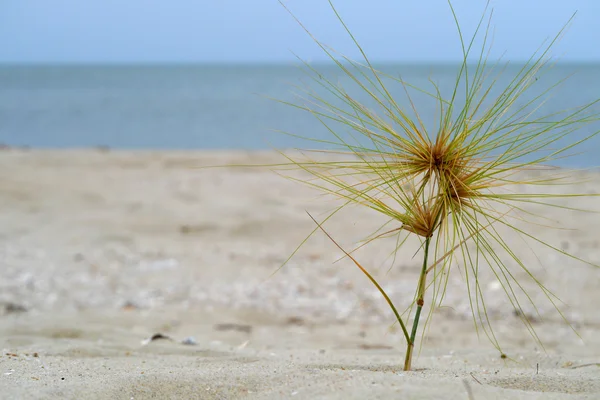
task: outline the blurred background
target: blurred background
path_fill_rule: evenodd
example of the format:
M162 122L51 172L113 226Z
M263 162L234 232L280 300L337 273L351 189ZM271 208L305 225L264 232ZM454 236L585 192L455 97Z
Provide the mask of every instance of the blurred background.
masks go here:
M249 149L315 147L273 130L320 138L328 134L315 118L269 98L294 101L294 86L309 81L298 58L307 61L335 81L344 82L344 78L285 8L275 0L175 0L168 2L149 0L72 1L68 0L3 0L0 4L0 141L3 145L58 148L104 146L113 148L150 149ZM595 100L600 94L600 2L593 0L506 0L489 2L494 11L489 38L492 45L490 60L511 61L505 75L508 80L546 40L552 39L577 11L575 18L562 39L553 48L552 56L557 65L542 78L546 87L565 77L570 77L544 105L548 111L562 110ZM376 66L409 82L430 89L429 79L450 89L461 61L460 40L450 8L445 0L409 1L383 0L335 0L334 5ZM326 0L287 0L283 2L316 38L356 61L362 58ZM485 8L486 1L458 0L453 2L465 38L472 35ZM423 118L435 119L435 103L419 103ZM595 151L590 151L576 163L594 165ZM593 140L587 150L600 149L600 140ZM600 128L597 123L582 134L589 134Z

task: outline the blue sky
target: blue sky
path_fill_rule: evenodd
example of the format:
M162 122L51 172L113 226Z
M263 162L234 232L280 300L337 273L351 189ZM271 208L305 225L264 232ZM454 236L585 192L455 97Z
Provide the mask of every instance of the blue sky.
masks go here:
M313 61L323 60L323 54L276 0L1 0L0 5L0 63L127 63L254 62L283 62L294 61L293 51L303 58ZM446 0L335 0L336 6L372 59L378 61L418 62L423 61L456 61L460 54L457 35ZM563 61L600 61L600 0L493 0L494 14L494 56L506 53L507 59L524 60L544 39L557 33L574 11L578 13L566 36L553 50ZM285 2L305 25L325 43L354 58L358 55L332 13L326 0L286 0ZM454 4L465 31L470 34L483 9L485 0L454 0Z

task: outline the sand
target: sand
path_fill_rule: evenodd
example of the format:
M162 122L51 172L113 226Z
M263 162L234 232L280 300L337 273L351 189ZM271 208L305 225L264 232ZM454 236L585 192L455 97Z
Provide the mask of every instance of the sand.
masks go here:
M336 261L341 253L322 235L315 235L281 271L276 270L314 226L305 210L322 219L336 204L313 190L287 180L266 169L248 168L197 169L203 165L277 162L277 155L267 152L129 152L104 149L49 151L4 149L0 154L0 393L1 399L281 399L399 399L600 399L600 290L600 269L580 263L533 244L532 250L513 233L506 238L531 271L565 303L557 303L579 336L561 318L552 305L516 265L514 271L540 309L522 303L545 347L535 342L500 289L493 274L483 271L481 276L490 318L506 360L481 331L476 334L459 266L450 275L444 308L435 309L422 350L413 361L414 371L402 372L404 341L384 300L348 260ZM543 214L563 229L529 226L534 236L600 265L600 214L585 214L553 208ZM357 258L375 274L400 306L411 300L420 268L413 242L400 252L391 271L388 257L393 241L382 240L357 252ZM326 227L344 247L350 248L383 221L365 209L348 209ZM600 174L589 172L576 175L588 181L556 190L599 193ZM593 209L598 199L562 199L559 204ZM147 342L143 340L159 333L169 338ZM540 207L529 204L527 209L536 212Z

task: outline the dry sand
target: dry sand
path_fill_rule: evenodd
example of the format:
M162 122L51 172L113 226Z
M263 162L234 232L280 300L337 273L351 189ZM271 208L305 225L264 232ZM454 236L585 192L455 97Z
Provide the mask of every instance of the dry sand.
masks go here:
M335 262L340 252L322 235L316 235L285 268L271 275L314 226L304 210L321 217L336 204L307 188L283 179L269 170L248 168L200 170L194 166L234 163L268 163L278 159L272 153L200 152L27 151L3 150L0 157L0 399L237 399L338 399L600 399L600 270L533 245L537 259L514 233L507 239L529 268L566 303L560 307L581 337L574 334L540 292L533 290L532 299L539 303L540 318L531 306L523 305L546 348L537 345L504 297L492 273L483 272L481 277L488 302L488 310L507 360L485 338L475 333L462 276L458 267L450 277L445 307L436 311L423 349L413 363L415 372L401 372L405 344L389 310L371 284L348 261ZM546 216L575 231L532 227L534 235L600 265L600 215L553 210ZM386 259L393 242L383 240L358 252L356 257L379 276L392 297L402 304L411 299L420 267L411 244L399 253L392 271ZM327 226L332 235L348 249L382 221L364 209L349 209ZM586 173L589 182L563 189L596 194L600 189L600 174ZM562 200L567 205L592 208L598 199ZM142 340L156 333L172 337L142 345ZM515 272L517 279L527 278L523 272ZM534 289L532 282L524 282L525 289ZM195 345L180 343L185 337Z

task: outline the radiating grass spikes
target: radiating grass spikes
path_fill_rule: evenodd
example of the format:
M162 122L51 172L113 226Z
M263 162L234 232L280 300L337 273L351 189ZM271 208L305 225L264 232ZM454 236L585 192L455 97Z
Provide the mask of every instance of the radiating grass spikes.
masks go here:
M550 169L551 163L568 155L569 151L599 132L580 133L581 128L599 120L595 102L561 112L543 113L544 103L561 81L541 90L533 90L538 80L551 65L550 50L563 34L566 26L551 40L539 49L507 81L505 64L489 62L492 12L486 7L472 37L465 38L452 4L448 2L450 15L454 18L462 50L460 63L452 90L443 90L432 80L430 91L376 69L330 0L334 15L364 58L359 63L337 53L314 37L300 21L295 19L343 74L353 91L369 101L369 106L361 102L344 87L322 74L309 64L304 63L318 90L303 88L298 102L283 102L310 113L321 122L332 139L314 141L333 147L335 151L305 150L301 156L282 153L290 162L279 165L282 169L291 167L308 173L312 178L300 181L343 200L343 205L321 222L313 221L329 238L374 284L392 309L407 342L404 369L410 371L419 324L427 293L431 293L431 307L442 304L451 267L456 263L465 279L473 317L495 346L500 349L488 318L483 290L479 280L480 268L490 267L513 306L523 317L522 301L534 302L507 262L506 257L534 281L554 305L556 300L553 294L530 273L500 232L499 227L506 228L521 237L578 260L584 261L535 237L525 230L528 212L523 206L529 203L557 207L551 200L561 197L590 196L586 194L559 194L543 191L546 186L570 183L563 171ZM353 204L367 207L387 217L393 228L371 237L365 245L373 245L379 237L414 235L420 239L423 261L416 287L416 293L407 317L403 317L377 280L352 255L352 251L345 251L325 230L322 224L342 208ZM435 115L421 113L413 99L415 95L428 98L437 109ZM538 190L514 192L510 189L514 185L526 185ZM528 318L522 317L524 323L535 338L539 340ZM399 87L405 95L403 101L392 95ZM550 170L542 174L523 173L535 169ZM333 152L337 157L326 158Z

